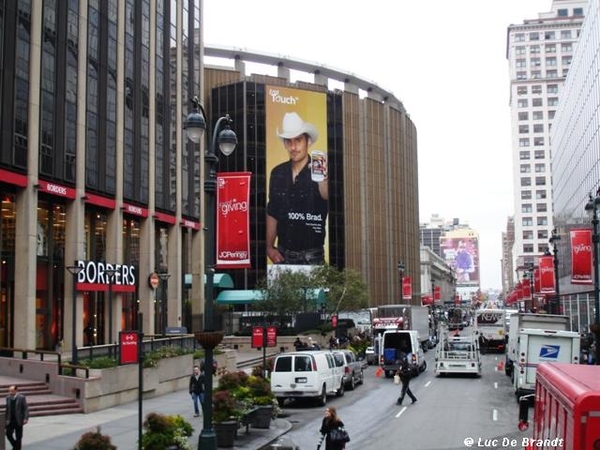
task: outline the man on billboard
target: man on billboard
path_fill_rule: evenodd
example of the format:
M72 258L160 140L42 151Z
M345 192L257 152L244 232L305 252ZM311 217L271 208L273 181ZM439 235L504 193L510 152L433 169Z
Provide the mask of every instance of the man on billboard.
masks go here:
M328 210L327 157L326 151L313 150L309 156L309 147L318 140L318 131L314 125L304 121L296 112L289 112L284 115L281 132L277 127L276 135L282 142L289 156L289 160L274 167L270 174L269 187L269 196L267 208L267 255L274 264L316 265L324 263L324 248L327 214Z
M458 244L455 259L455 264L458 282L466 282L470 281L470 274L475 271L473 257L467 248L465 243L462 239Z

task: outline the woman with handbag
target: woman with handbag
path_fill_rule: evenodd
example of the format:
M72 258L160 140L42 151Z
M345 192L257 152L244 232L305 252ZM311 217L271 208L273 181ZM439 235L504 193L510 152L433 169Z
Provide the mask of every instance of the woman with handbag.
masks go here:
M334 407L326 407L320 431L322 435L321 439L317 447L319 450L324 439L325 441L325 450L341 450L345 449L345 444L350 440L346 431L345 431L343 422L340 420Z

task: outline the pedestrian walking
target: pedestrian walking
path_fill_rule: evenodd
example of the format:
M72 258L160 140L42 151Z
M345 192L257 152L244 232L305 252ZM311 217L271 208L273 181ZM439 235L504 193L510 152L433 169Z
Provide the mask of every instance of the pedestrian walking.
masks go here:
M14 385L9 387L8 393L9 394L6 400L6 419L7 423L6 428L6 436L12 446L12 450L21 450L23 431L23 426L28 423L29 413L26 397L18 392L18 387Z
M199 366L195 364L189 383L189 392L191 396L193 402L194 410L194 417L198 417L200 405L202 405L204 401L204 370L201 371Z
M319 450L324 440L325 442L325 450L341 450L345 449L345 441L337 441L333 438L332 434L341 429L344 430L344 425L338 416L335 408L330 406L325 409L324 416L320 430L321 435L322 433L321 439L317 447Z
M401 405L406 394L411 398L413 404L417 402L417 398L413 394L409 386L412 375L411 367L407 359L403 359L397 373L400 377L401 383L402 383L401 394L397 401L397 405Z

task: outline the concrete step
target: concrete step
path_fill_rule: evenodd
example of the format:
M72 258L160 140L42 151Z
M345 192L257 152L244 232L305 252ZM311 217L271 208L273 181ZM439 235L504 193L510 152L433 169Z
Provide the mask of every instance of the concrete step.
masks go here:
M6 397L8 394L8 389L10 385L14 384L18 386L18 392L26 396L30 414L31 417L47 416L54 415L83 413L83 410L75 399L53 394L43 382L33 382L22 381L6 385L0 385L0 397ZM0 412L4 412L6 407L6 403L0 400Z

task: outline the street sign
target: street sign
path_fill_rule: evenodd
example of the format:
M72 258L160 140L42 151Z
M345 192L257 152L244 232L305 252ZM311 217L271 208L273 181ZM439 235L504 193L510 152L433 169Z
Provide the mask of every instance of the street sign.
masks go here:
M153 290L156 290L158 288L160 280L158 274L155 272L154 272L150 274L148 279L149 285Z
M263 326L257 326L253 327L251 343L251 348L275 347L277 344L277 330L275 326L261 327Z
M120 365L130 364L138 363L138 351L139 339L137 331L120 331L119 334L119 343Z

